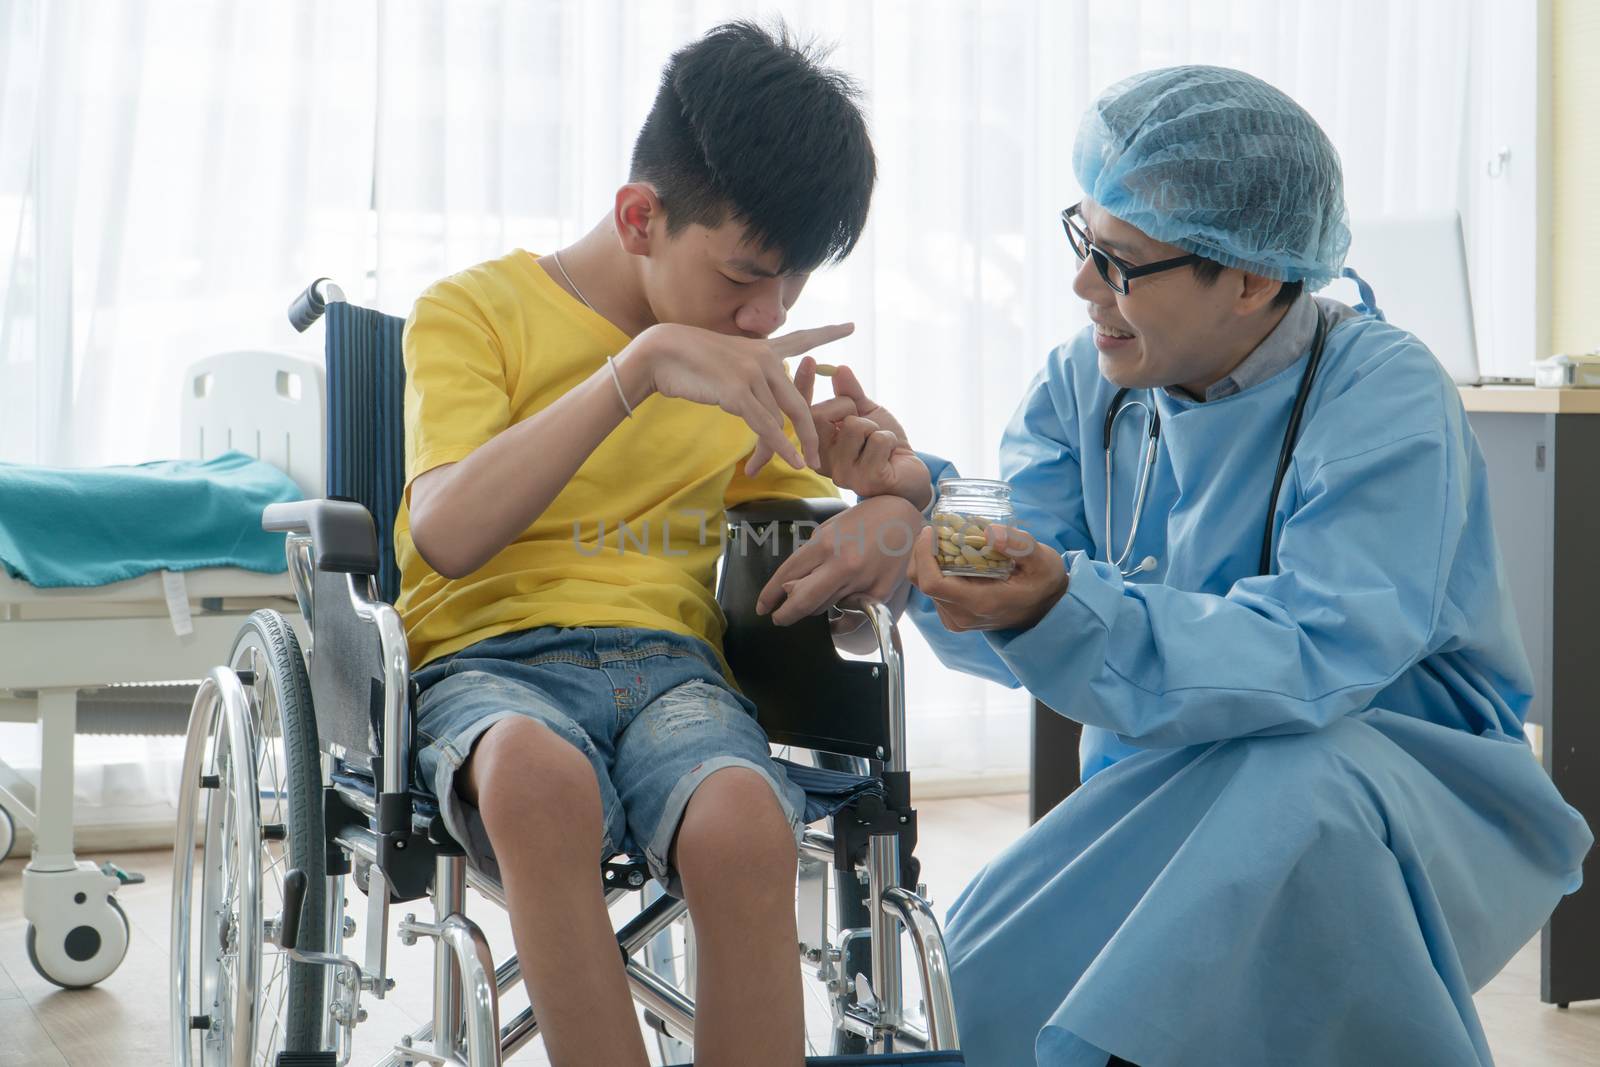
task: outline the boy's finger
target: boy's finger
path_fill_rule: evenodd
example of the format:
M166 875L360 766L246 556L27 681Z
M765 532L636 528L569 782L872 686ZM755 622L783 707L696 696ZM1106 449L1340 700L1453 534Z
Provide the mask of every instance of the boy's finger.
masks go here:
M854 415L841 420L839 427L839 437L835 447L853 463L859 463L868 442L878 430L877 424Z
M831 379L833 392L836 397L847 397L855 402L858 413L870 411L875 405L866 395L861 384L851 368L846 365L840 365Z
M822 542L813 536L813 540L801 546L780 565L758 595L756 610L758 615L765 614L774 608L787 597L789 588L796 581L803 578L820 565L819 560L826 557Z
M745 467L745 474L750 477L754 476L771 460L773 453L770 447L763 441L758 441L755 449Z
M814 403L811 409L814 421L818 423L827 422L831 423L840 421L848 417L856 415L855 403L847 397L834 397L818 403Z
M853 333L854 323L844 323L796 331L771 341L772 350L781 358L785 359L802 354L814 348L846 337Z
M787 596L784 602L772 615L772 621L777 625L789 625L821 612L839 598L842 584L829 573L828 568L818 568L803 579L790 583L786 590Z
M898 440L891 431L878 430L869 435L860 455L860 463L865 469L874 470L887 467L896 447Z
M772 372L773 377L769 380L767 393L771 396L773 406L786 416L793 427L803 454L803 460L798 469L808 466L816 470L820 465L817 432L809 403L780 369ZM757 395L761 396L759 382L756 387Z
M812 356L805 356L801 361L794 376L794 384L796 389L805 400L808 405L812 404L816 373L816 362Z
M796 470L804 469L807 465L805 459L784 433L780 410L769 389L759 380L746 395L745 409L742 414L746 421L756 432L760 442L770 450L770 454L781 456Z

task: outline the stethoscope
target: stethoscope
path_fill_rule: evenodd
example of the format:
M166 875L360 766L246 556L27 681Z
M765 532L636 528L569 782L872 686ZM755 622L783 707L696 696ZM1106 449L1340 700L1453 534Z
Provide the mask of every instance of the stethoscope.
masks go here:
M1148 555L1132 568L1125 566L1132 552L1153 476L1161 429L1160 416L1152 392L1149 403L1137 400L1125 403L1131 387L1122 387L1114 396L1108 407L1104 424L1103 448L1106 483L1105 523L1105 548L1108 560L1126 578L1155 569L1158 560ZM1112 560L1113 444L1116 421L1123 412L1144 408L1147 426L1129 531L1120 553ZM1277 499L1290 462L1309 395L1322 357L1327 331L1326 318L1320 311L1310 356L1301 379L1284 438L1268 503L1258 573L1264 575L1270 572L1271 543Z

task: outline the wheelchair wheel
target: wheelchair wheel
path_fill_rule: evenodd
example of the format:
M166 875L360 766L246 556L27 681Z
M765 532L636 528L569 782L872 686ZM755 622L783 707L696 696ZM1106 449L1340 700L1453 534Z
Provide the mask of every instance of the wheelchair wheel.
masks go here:
M13 817L4 807L0 805L0 863L8 858L15 841L15 829Z
M178 847L175 852L173 920L174 1058L178 1065L274 1065L279 1052L319 1052L325 1018L323 968L292 961L275 947L284 876L292 867L305 871L308 882L299 948L321 952L325 939L326 880L317 735L303 658L293 631L277 612L259 611L250 616L236 640L227 669L215 669L201 689L192 713L184 764Z

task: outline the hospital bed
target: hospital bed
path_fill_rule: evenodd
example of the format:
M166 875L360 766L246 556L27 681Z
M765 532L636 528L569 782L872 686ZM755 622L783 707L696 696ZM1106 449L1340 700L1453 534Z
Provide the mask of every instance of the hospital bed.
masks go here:
M0 859L13 849L17 823L33 833L33 856L22 874L28 956L41 975L59 985L75 989L101 981L118 967L128 945L129 922L115 900L116 889L139 876L76 859L73 840L74 752L76 734L183 734L198 681L227 653L242 622L257 608L272 607L297 620L288 575L218 567L184 572L161 572L93 587L40 588L0 571L0 721L41 723L40 772L36 791L0 756ZM208 459L231 449L251 454L283 470L312 498L323 492L323 379L320 364L290 354L237 350L212 356L193 365L184 376L181 422L183 459ZM160 521L160 516L133 515L131 521Z

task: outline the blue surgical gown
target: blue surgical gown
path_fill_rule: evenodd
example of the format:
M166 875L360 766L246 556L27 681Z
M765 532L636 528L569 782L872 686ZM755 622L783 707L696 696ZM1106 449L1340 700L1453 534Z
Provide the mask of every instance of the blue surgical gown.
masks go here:
M1146 1067L1220 1065L1491 1064L1471 998L1542 925L1561 896L1577 888L1592 834L1535 761L1522 731L1532 686L1492 528L1484 462L1453 384L1421 342L1385 322L1345 310L1331 330L1275 516L1273 570L1257 575L1268 494L1306 359L1234 396L1200 404L1153 391L1162 418L1159 457L1130 562L1154 555L1157 569L1127 580L1105 561L1104 414L1116 388L1101 377L1090 331L1052 352L1004 435L1001 460L1023 526L1067 559L1068 593L1030 630L951 634L919 593L908 609L945 664L1026 690L1082 724L1082 786L984 869L950 909L947 932L962 1043L975 1067L1099 1067L1111 1052ZM1119 552L1129 529L1144 426L1137 409L1118 421L1111 535ZM956 474L946 462L927 456L934 478Z

